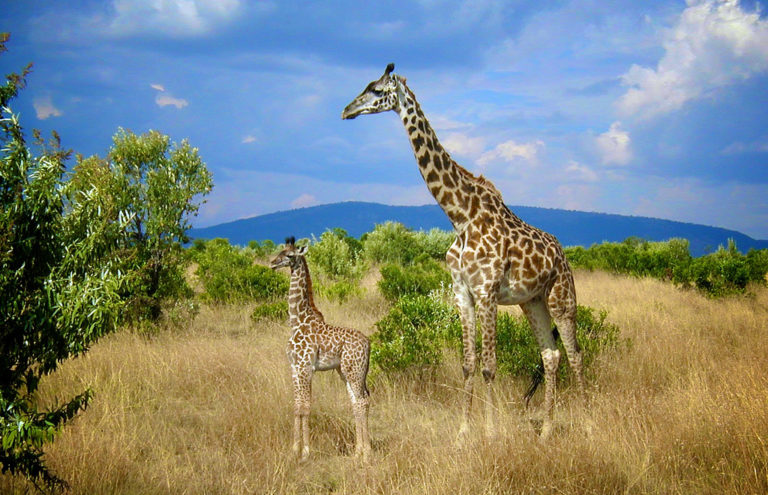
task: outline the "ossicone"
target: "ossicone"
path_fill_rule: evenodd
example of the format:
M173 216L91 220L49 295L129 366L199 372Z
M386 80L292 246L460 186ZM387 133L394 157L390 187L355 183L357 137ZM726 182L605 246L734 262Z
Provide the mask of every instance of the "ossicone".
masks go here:
M295 244L295 236L290 236L285 239L285 242L286 246L294 246Z
M385 71L385 75L388 75L394 71L394 67L395 67L394 63L389 63L386 68Z

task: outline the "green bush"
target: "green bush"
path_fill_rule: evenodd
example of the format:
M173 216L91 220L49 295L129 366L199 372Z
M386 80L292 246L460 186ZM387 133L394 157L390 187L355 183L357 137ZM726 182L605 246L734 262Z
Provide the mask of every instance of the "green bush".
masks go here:
M442 362L443 350L448 339L461 334L461 325L457 314L452 307L436 298L423 295L410 295L399 299L386 316L376 324L377 331L371 336L371 365L373 369L385 371L412 369L421 369L436 366Z
M766 283L765 275L768 270L768 250L752 250L745 256L739 252L733 240L729 240L727 248L720 247L716 252L697 258L690 257L688 241L683 239L672 239L666 242L649 242L634 238L630 238L621 243L606 243L594 245L587 249L580 247L570 247L565 250L569 261L573 266L593 270L597 269L639 276L648 276L664 280L669 280L684 287L692 286L711 296L721 296L744 292L749 283Z
M395 222L387 222L376 225L373 231L367 233L362 237L363 255L367 260L376 263L395 263L403 265L410 264L422 251L413 232L402 224Z
M377 330L372 336L371 363L375 369L387 371L430 368L442 363L443 349L447 348L462 353L462 328L458 314L452 306L437 297L416 294L401 297L385 317L376 324ZM526 377L540 373L541 355L530 325L525 317L502 313L497 318L497 370L499 374ZM584 306L578 306L576 322L577 339L582 347L584 370L588 369L598 355L606 349L614 348L619 341L619 330L617 326L606 321L607 313ZM557 341L562 354L559 372L560 379L568 377L566 356L562 343ZM481 347L481 336L478 328L477 350L479 354Z
M750 259L738 253L734 241L730 241L727 248L720 247L716 252L694 259L689 268L689 278L697 288L713 296L721 296L744 292L753 272L749 265Z
M253 240L248 243L248 247L256 258L266 258L275 254L276 254L278 246L271 240L267 239L260 242L255 240Z
M251 314L251 318L254 322L258 322L262 320L270 320L277 321L286 320L288 317L288 305L287 301L282 300L269 303L266 303L256 306Z
M433 291L450 286L451 282L451 276L439 263L424 253L417 258L412 265L406 267L396 264L389 264L382 266L380 270L382 278L378 283L379 288L386 299L393 302L405 295L427 295Z
M364 271L364 264L359 263L358 256L362 248L359 241L348 236L345 230L339 228L325 231L321 236L319 242L316 238L308 250L307 260L313 275L331 278L333 281L359 279Z
M270 300L285 296L288 290L289 280L284 274L276 272L267 267L253 264L253 258L238 248L230 245L226 239L214 239L205 243L205 249L201 252L196 254L195 259L198 264L197 275L204 289L203 299L212 302L221 303L254 300Z
M435 260L444 261L448 250L455 239L455 232L434 228L426 232L422 231L418 231L414 233L417 243L420 247L422 253Z
M405 266L409 265L422 255L426 255L434 260L444 260L448 249L455 238L455 233L434 228L427 232L421 231L414 231L397 222L386 222L375 226L374 230L362 236L362 255L366 260L376 263L399 264Z
M353 282L344 280L334 282L332 281L328 281L321 283L317 283L313 286L317 294L329 300L341 303L347 301L350 297L363 295L363 289Z

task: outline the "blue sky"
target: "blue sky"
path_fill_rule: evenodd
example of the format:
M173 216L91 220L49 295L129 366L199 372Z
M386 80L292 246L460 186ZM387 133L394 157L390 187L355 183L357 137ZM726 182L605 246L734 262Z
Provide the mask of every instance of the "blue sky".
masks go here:
M65 146L85 155L106 155L118 126L138 132L154 129L196 146L214 175L215 187L193 224L203 226L291 208L348 200L414 205L433 202L417 170L405 132L393 113L342 121L339 113L391 61L407 80L444 145L461 165L494 181L507 203L657 217L736 229L756 238L768 239L768 17L759 1L500 1L286 2L231 0L129 0L56 2L0 0L0 30L12 32L7 52L0 57L3 75L35 62L27 87L13 105L27 129L58 130Z

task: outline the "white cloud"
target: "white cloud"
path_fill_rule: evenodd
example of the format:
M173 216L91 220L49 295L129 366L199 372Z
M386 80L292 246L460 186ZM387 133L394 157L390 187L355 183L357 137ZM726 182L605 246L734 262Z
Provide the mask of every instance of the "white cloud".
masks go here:
M518 143L512 140L501 143L491 150L483 153L477 161L481 167L493 162L501 160L509 162L513 162L519 159L531 162L535 162L538 154L544 147L543 141L539 140L533 141L526 143Z
M161 107L170 106L174 106L178 109L184 108L188 105L188 101L184 99L174 97L170 93L166 93L163 85L155 83L149 85L159 92L156 96L155 101L157 105Z
M585 182L594 182L598 180L598 174L590 168L575 161L571 160L565 170L567 174L577 180Z
M251 135L247 135L242 139L241 143L244 144L249 144L257 142L257 138L255 136Z
M623 83L630 87L618 102L619 109L626 115L637 115L643 118L649 118L681 108L686 102L709 96L717 89L736 83L768 69L768 21L760 19L759 12L749 13L744 11L737 0L688 0L688 6L682 13L676 26L668 32L664 44L665 52L655 69L633 65L622 77Z
M37 119L45 120L51 117L58 117L63 114L53 103L50 95L42 97L37 97L33 99L33 106L36 112Z
M722 150L721 149L721 154L726 155L731 155L745 153L764 153L768 152L768 135L761 138L750 142L735 142L729 145Z
M474 138L458 133L450 133L441 141L446 150L447 150L452 154L468 156L476 156L482 153L485 146L485 140L482 138Z
M621 123L617 121L612 123L608 131L596 137L595 141L602 160L602 163L606 165L625 165L630 162L632 158L631 141L629 133L621 128Z
M188 105L188 101L184 99L174 97L169 94L158 94L155 99L156 104L161 107L168 106L175 106L178 110Z
M312 206L318 204L316 197L308 193L304 193L298 197L293 200L290 204L292 208L300 208Z
M113 7L115 15L107 27L107 33L118 36L127 36L139 33L151 32L155 34L178 37L199 35L210 32L213 28L234 18L240 7L240 0L113 0Z

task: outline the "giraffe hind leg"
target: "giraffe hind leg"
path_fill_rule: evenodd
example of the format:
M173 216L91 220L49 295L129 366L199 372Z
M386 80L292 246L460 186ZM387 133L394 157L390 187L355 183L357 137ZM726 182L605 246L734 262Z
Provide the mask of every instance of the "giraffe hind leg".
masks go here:
M355 423L355 455L367 462L371 449L368 428L369 392L366 385L369 360L370 347L367 340L360 347L364 347L353 355L343 355L339 369L339 373L346 384L352 407Z
M560 330L562 342L580 394L584 393L583 368L583 359L582 352L577 340L576 333L576 325L575 314L571 315L555 317L556 324Z
M557 368L559 364L560 353L556 346L554 335L551 328L551 317L546 304L542 298L537 298L520 305L531 326L541 352L544 375L545 393L543 404L544 417L541 434L542 438L547 438L552 428L552 420L556 391Z

